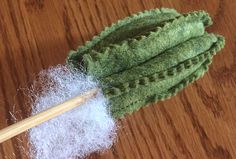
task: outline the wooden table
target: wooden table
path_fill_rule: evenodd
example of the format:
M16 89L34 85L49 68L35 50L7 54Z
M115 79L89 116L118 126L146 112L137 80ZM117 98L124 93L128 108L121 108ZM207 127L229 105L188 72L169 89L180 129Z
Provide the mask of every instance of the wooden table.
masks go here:
M101 155L97 154L93 154L88 158L111 158L146 159L150 158L161 159L177 158L184 159L200 159L204 158L219 159L236 159L236 28L236 1L230 0L213 0L209 1L197 0L177 0L173 1L155 0L59 0L1 0L0 5L0 129L15 122L9 112L15 113L18 120L27 117L30 111L30 107L27 103L27 99L22 88L29 86L36 74L41 70L50 66L64 63L69 50L75 49L91 38L113 22L124 17L146 9L165 7L175 8L180 12L186 12L194 10L207 10L213 18L214 24L207 31L223 34L226 38L226 45L222 52L215 57L208 73L202 78L193 84L189 86L176 96L168 100L151 105L140 110L120 121L120 129L118 133L118 140L111 149ZM16 159L27 158L23 150L27 151L27 145L25 141L25 133L0 145L0 159Z

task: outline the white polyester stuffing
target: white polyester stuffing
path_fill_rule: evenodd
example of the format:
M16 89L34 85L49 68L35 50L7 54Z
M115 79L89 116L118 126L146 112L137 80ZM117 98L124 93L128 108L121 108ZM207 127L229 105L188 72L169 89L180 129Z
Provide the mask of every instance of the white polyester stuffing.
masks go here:
M112 146L116 136L116 127L115 122L110 113L108 107L108 103L101 92L96 96L85 104L74 109L36 127L31 129L29 132L29 139L31 146L30 154L33 159L70 159L78 157L83 158L89 154L96 151L100 152ZM79 95L84 92L93 88L98 87L97 83L92 80L91 78L80 72L72 70L68 66L60 65L41 72L31 88L32 91L31 96L34 98L33 101L32 115L36 114L54 105L59 104L71 98Z

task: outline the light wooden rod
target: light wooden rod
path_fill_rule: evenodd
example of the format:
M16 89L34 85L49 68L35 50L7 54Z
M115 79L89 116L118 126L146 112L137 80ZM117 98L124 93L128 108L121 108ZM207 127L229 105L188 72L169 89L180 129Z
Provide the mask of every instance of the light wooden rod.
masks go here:
M1 130L0 131L0 143L1 143L23 132L40 124L56 117L62 114L79 106L83 104L90 99L94 97L95 97L98 92L99 89L97 88L93 89L92 89L81 95L73 98L63 103L52 107L46 110L35 115L25 119L21 121L7 127Z

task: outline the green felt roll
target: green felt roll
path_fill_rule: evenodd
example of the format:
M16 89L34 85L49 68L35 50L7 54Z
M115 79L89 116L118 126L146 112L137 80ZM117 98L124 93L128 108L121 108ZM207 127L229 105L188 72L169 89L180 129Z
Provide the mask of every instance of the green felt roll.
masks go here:
M130 113L151 102L156 102L167 98L174 95L183 88L204 74L207 70L208 66L211 62L214 55L224 47L224 39L221 35L210 34L205 31L205 27L212 24L211 19L207 13L203 11L192 12L185 14L181 14L172 9L154 9L136 14L119 21L103 31L100 35L96 36L90 41L83 46L79 47L77 51L70 51L67 62L79 68L81 64L87 73L98 79L106 97L110 99L111 111L114 117L120 118L127 113Z

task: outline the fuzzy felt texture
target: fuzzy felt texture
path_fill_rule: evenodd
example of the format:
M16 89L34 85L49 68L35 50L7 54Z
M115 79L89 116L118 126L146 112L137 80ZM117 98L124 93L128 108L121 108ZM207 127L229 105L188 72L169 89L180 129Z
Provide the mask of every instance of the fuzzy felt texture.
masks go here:
M100 92L97 96L86 103L53 119L52 119L29 130L29 141L31 145L30 156L35 159L66 159L79 157L82 158L93 152L101 152L108 148L110 148L113 143L116 136L116 124L110 113L107 100ZM55 105L59 104L69 99L98 86L96 82L90 77L68 66L58 65L60 66L53 67L47 70L42 71L37 78L31 88L31 96L33 99L32 115L36 114Z
M77 51L72 51L69 56L67 61L77 67L81 64L86 70L87 74L91 75L98 78L105 95L110 100L111 106L111 111L114 117L119 118L128 113L130 113L151 102L163 100L175 94L190 83L202 76L207 70L208 66L211 62L214 55L224 47L224 38L219 35L209 34L205 31L205 27L211 26L212 21L208 13L201 11L193 12L185 14L181 14L172 9L154 9L156 10L145 11L119 21L103 31L100 35L96 36L90 41L83 46L79 47Z

